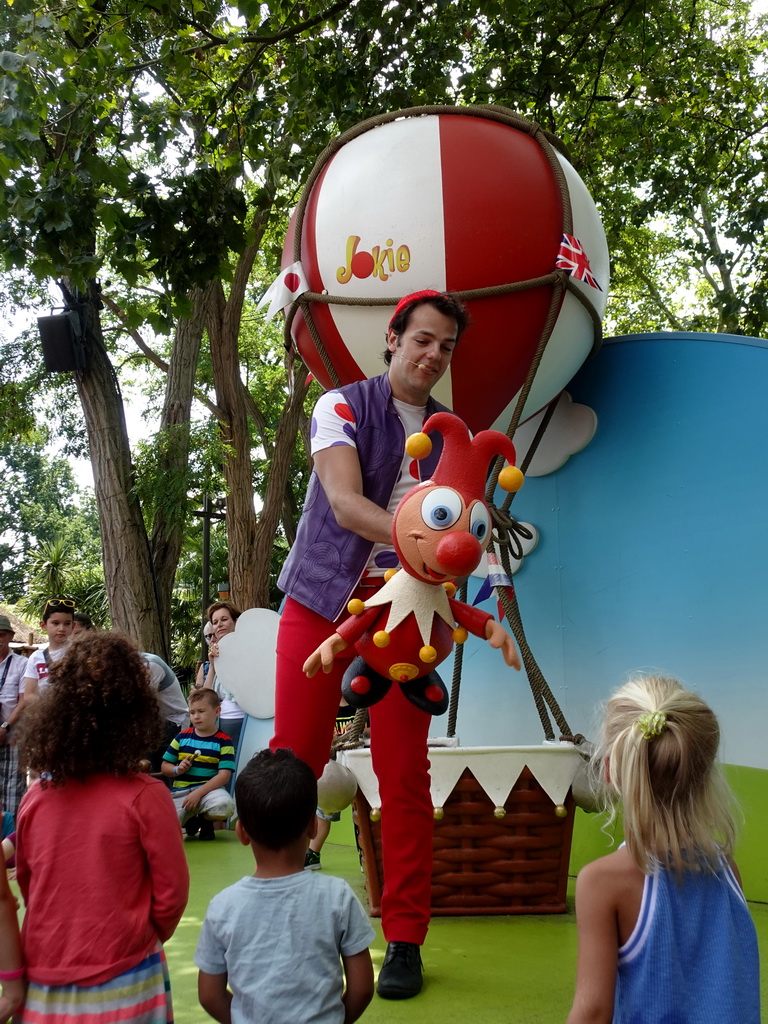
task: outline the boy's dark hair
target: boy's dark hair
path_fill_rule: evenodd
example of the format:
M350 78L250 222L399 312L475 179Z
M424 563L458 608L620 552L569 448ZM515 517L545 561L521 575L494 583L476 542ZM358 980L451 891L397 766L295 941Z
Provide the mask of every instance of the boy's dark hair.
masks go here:
M199 688L190 690L188 698L188 705L199 703L205 701L213 708L219 707L221 703L221 698L217 692L210 688Z
M74 616L76 602L70 598L64 598L56 597L47 600L41 616L41 622L46 623L51 615L58 613L68 614Z
M255 754L238 776L235 785L235 796L241 825L252 841L273 851L281 850L296 841L307 829L317 809L317 783L310 767L289 749L264 749Z
M437 295L424 297L409 304L394 317L388 326L399 337L406 330L413 311L423 305L430 305L446 316L455 320L457 325L457 331L456 342L460 340L462 334L469 325L469 315L463 303L450 293L442 293ZM386 365L390 365L393 354L387 347L384 353L384 360Z
M92 619L85 612L75 612L73 616L73 620L75 623L79 623L83 630L91 630L95 628Z

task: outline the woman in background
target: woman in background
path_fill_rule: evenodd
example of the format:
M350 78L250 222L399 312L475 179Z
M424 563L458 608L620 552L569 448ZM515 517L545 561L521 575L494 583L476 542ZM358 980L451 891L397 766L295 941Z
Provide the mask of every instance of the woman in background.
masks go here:
M196 685L214 689L221 699L220 730L231 738L236 755L243 724L245 713L235 700L231 692L221 685L216 672L216 664L219 654L219 644L222 637L234 631L241 611L228 601L214 602L207 610L206 617L212 628L212 634L209 646L209 662L203 664L198 671Z

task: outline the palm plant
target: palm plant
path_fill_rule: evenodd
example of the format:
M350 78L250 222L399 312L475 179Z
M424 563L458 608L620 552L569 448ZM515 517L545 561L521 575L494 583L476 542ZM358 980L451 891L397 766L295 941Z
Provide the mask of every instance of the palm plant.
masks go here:
M99 627L108 627L110 623L102 566L83 557L82 553L75 550L70 542L59 536L50 540L40 542L37 549L31 556L26 594L19 600L18 606L21 611L36 620L41 615L46 602L51 596L68 597L74 600L78 610L86 612Z

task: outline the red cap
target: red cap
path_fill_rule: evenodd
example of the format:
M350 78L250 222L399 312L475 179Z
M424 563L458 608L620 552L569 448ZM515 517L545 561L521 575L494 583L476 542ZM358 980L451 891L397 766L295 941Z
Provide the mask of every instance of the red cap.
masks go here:
M398 303L390 320L389 325L391 327L392 321L396 318L398 314L409 306L424 299L436 297L442 294L444 294L433 289L424 289L404 296Z

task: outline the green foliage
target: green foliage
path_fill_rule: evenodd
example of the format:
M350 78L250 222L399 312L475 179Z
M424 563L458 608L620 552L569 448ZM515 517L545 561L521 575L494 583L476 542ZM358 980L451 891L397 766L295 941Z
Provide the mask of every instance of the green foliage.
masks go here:
M55 537L51 540L42 542L30 555L26 591L17 603L20 610L34 620L41 615L47 599L54 595L61 596L65 595L75 600L77 610L87 613L96 625L102 628L110 628L109 616L104 585L103 570L98 562L86 559L73 543L61 537Z
M0 480L0 553L3 565L3 597L12 602L29 595L32 578L40 568L39 553L46 550L44 561L52 567L68 565L76 551L78 566L101 571L100 543L95 505L76 485L69 464L62 458L45 454L50 435L39 432L18 443L0 442L0 458L5 468ZM45 583L49 594L63 592L55 586L57 580L52 575ZM100 587L103 593L104 581L101 572ZM57 555L51 558L55 548Z
M766 261L765 223L768 207L764 185L768 152L764 116L768 87L766 20L752 16L749 3L722 4L689 0L672 4L612 0L599 6L576 0L557 7L524 0L480 3L481 18L473 17L475 4L459 5L465 17L466 40L456 78L456 98L464 102L504 103L556 133L568 146L574 162L602 210L617 282L608 313L623 329L642 328L666 329L683 323L689 329L766 332L764 289L759 288Z
M755 287L764 275L765 172L766 32L746 2L727 5L689 0L674 4L613 0L597 6L581 0L554 7L527 0L458 0L415 5L362 0L332 6L241 3L238 23L223 3L161 4L26 1L7 6L0 18L6 49L0 57L0 168L4 185L0 199L0 238L8 267L28 266L37 277L68 275L77 283L108 269L129 287L152 279L162 287L142 316L167 329L190 284L230 275L230 259L247 245L249 216L272 207L276 217L289 206L314 159L333 135L378 110L435 102L503 103L538 121L563 137L603 209L615 262L632 266L634 237L624 228L650 226L674 238L685 263L705 282L706 322L732 329L763 329L764 300ZM656 313L659 327L680 309L661 276ZM634 281L639 293L646 291L642 275Z
M59 443L64 454L80 458L88 452L84 426L76 401L76 390L71 374L48 373L44 367L37 324L27 327L14 341L0 342L0 444L34 443L36 438L49 437Z
M177 572L173 596L172 625L172 652L174 665L184 667L189 675L193 673L200 658L203 620L202 593L202 528L200 519L194 519ZM213 522L211 530L209 591L212 601L217 598L216 585L228 579L226 533L223 525Z

